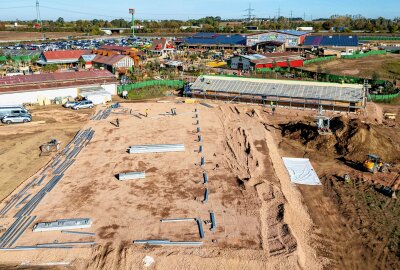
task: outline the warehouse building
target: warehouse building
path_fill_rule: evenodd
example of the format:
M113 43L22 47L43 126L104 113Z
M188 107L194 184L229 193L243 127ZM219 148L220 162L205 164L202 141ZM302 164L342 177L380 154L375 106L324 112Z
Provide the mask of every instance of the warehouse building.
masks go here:
M228 66L232 69L244 71L254 70L259 69L265 68L286 67L301 67L304 63L304 59L300 55L291 53L271 53L262 55L258 54L239 55L231 57L228 61Z
M285 48L297 47L304 42L305 38L309 33L304 31L286 30L274 30L276 31L271 31L260 33L251 34L246 36L246 46L251 47L257 50L259 49L257 45L266 42L272 41L279 42L284 44Z
M274 80L253 78L237 77L209 76L199 76L186 94L194 97L220 100L224 100L230 102L242 102L269 105L272 101L274 105L290 108L313 109L318 109L321 105L324 110L355 112L364 109L366 104L366 91L362 85L329 83L287 80Z
M358 38L357 36L339 35L333 35L329 36L306 36L303 46L305 48L321 48L337 50L342 52L348 54L354 53L360 49Z
M193 36L183 39L177 42L178 48L199 49L231 49L233 50L246 48L246 36L238 34L230 35L225 35L214 33L198 33Z
M0 105L11 105L28 103L39 104L49 104L51 100L58 98L69 97L75 98L80 95L81 89L91 87L98 87L99 90L107 92L112 95L116 95L117 91L117 81L114 75L108 71L90 71L70 72L46 74L24 75L0 78Z
M117 72L124 73L128 70L134 66L134 61L130 56L124 55L117 54L109 56L98 55L92 60L93 66L96 68L103 68L109 71L114 73Z

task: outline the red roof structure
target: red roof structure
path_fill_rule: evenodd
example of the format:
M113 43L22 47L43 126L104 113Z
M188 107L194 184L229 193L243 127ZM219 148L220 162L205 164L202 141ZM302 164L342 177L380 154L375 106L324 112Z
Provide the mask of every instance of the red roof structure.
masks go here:
M126 55L122 55L116 54L118 55L105 56L101 55L97 55L92 62L94 63L98 63L107 65L112 66L118 63L118 62L126 57L130 57Z
M93 71L66 72L43 74L25 75L21 75L9 77L0 77L0 93L13 92L22 92L38 90L43 90L51 88L58 88L65 87L111 83L117 83L115 76L110 72L106 70L97 70Z
M89 50L66 50L64 51L49 51L43 52L43 54L47 61L55 60L74 59L78 60L82 55L86 54L90 54L92 52Z

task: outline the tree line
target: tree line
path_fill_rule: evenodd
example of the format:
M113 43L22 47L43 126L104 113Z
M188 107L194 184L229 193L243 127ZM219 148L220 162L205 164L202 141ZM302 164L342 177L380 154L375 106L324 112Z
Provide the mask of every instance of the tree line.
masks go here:
M246 21L231 19L222 19L218 16L214 17L210 16L198 19L186 20L136 20L135 24L142 26L142 29L137 29L136 32L152 33L171 32L169 33L188 32L196 32L200 26L200 31L209 32L242 33L247 32L245 26L255 26L261 30L295 29L301 26L306 26L313 27L315 32L322 31L342 32L363 31L373 33L377 32L386 33L397 33L400 28L400 17L392 19L388 19L381 17L372 19L364 17L360 15L334 15L326 19L318 19L307 21L301 18L288 18L284 17L274 18L257 18L250 21ZM91 34L101 34L100 28L106 27L131 28L131 22L124 19L105 20L101 19L86 20L66 21L61 17L56 20L43 20L41 23L42 29L35 28L36 21L19 21L18 24L27 26L16 29L23 31L40 31L42 30L51 32L68 31L73 31ZM0 30L6 30L6 25L15 23L4 21L0 23ZM196 27L192 29L190 26ZM185 25L185 28L180 28Z

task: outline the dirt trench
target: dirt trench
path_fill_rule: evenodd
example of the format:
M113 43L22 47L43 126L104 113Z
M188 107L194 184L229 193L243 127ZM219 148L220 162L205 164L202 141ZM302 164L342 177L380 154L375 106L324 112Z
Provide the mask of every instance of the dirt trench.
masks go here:
M385 162L396 163L400 162L400 147L395 137L397 137L395 130L384 126L364 123L357 119L346 119L343 117L336 117L331 120L331 125L332 135L321 135L319 134L315 123L306 121L284 123L279 125L282 132L283 137L302 144L304 147L304 155L319 155L322 153L327 156L332 157L343 157L348 160L356 162L361 162L365 159L366 155L372 153L381 157Z

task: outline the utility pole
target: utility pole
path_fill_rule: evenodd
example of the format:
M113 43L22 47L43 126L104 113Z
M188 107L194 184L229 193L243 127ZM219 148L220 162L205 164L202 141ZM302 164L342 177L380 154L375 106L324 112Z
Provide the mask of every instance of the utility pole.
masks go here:
M247 16L247 19L249 23L251 22L254 17L253 11L255 10L251 8L251 3L249 4L249 8L244 11L247 11L247 15L244 16Z
M39 0L36 0L36 16L37 14L36 23L37 27L40 27L40 29L43 35L43 39L45 39L45 34L43 32L43 26L40 13L40 7Z
M278 8L278 20L280 17L280 5Z
M131 37L134 38L135 36L134 23L134 19L135 9L131 8L129 10L129 14L133 15L132 16L132 20L131 24L132 22L131 28L132 33L131 31Z
M303 16L304 19L304 23L306 20L306 13L304 11L304 18Z
M290 21L294 20L293 19L293 13L291 9L290 14Z

